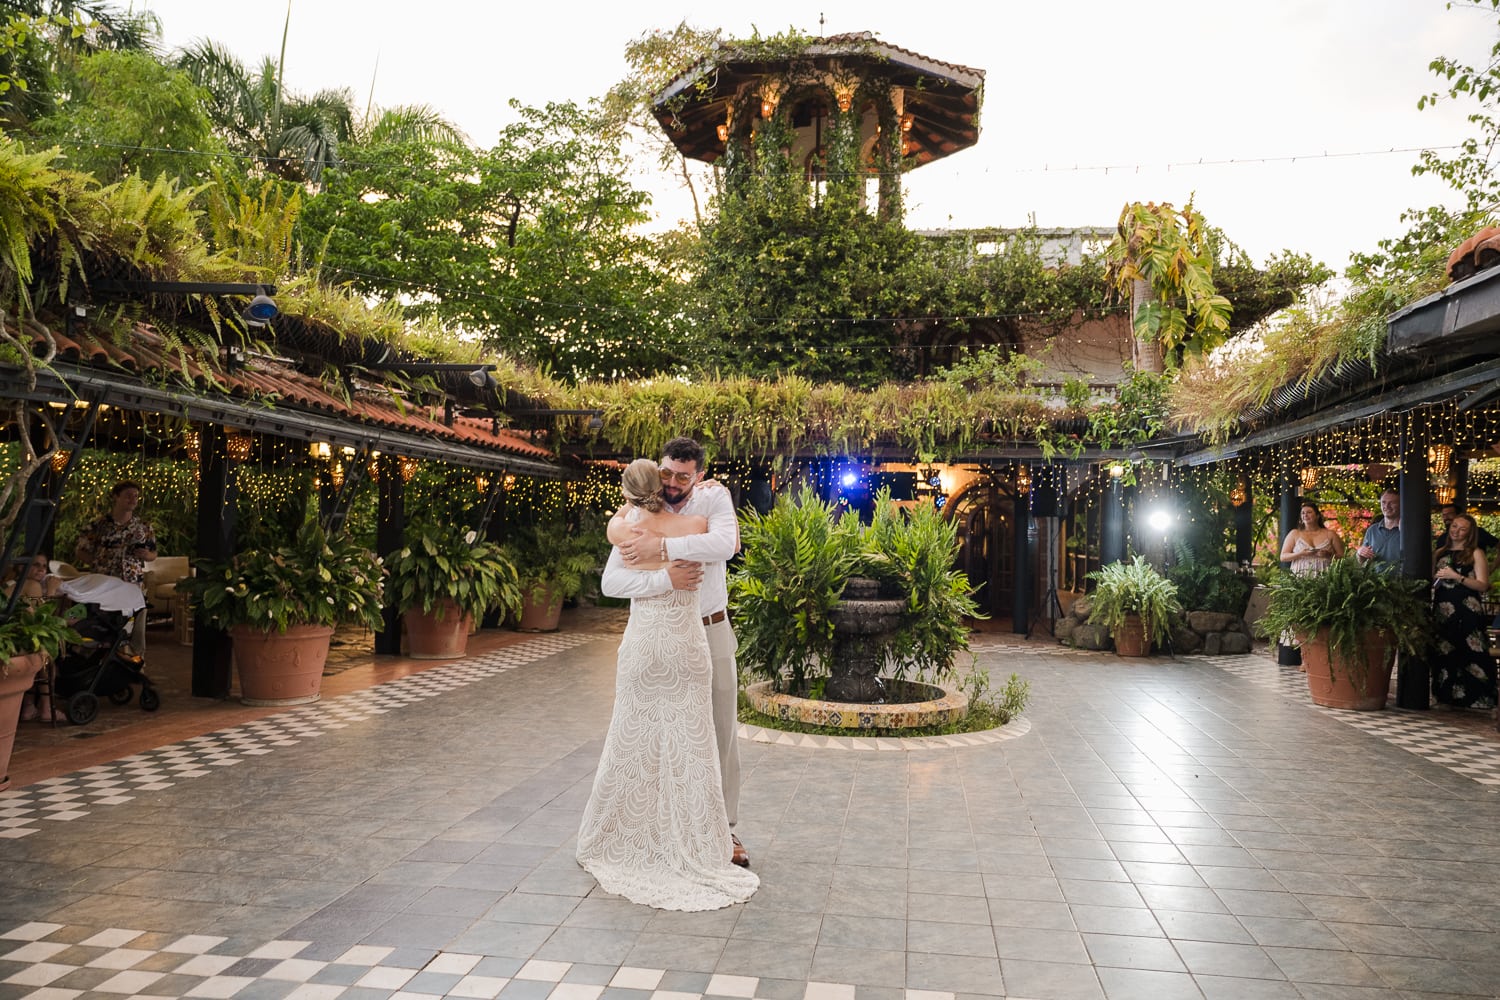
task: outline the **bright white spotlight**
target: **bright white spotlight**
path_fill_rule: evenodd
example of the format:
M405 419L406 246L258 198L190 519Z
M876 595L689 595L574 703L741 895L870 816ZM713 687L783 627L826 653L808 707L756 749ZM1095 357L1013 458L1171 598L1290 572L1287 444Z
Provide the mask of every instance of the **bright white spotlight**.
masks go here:
M1148 518L1148 521L1151 527L1156 531L1160 533L1165 533L1171 522L1171 516L1166 510L1160 509L1152 511Z
M842 484L846 487L851 487L857 484L858 478L856 474L852 472L845 472L842 477Z

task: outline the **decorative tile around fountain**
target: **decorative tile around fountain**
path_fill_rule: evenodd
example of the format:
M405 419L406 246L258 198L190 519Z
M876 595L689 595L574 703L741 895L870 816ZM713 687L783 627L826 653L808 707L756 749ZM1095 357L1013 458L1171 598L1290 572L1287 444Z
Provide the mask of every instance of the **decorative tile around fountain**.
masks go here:
M790 732L765 728L745 723L738 724L738 734L740 738L762 743L805 748L835 750L912 751L983 746L1024 736L1031 731L1030 720L1022 716L1000 728L969 733L940 736L901 737L829 736Z
M924 727L945 724L964 718L968 709L967 698L960 692L943 690L942 697L923 702L876 705L840 703L803 699L771 691L771 682L762 682L746 688L746 695L759 713L784 721L847 729L851 736L814 735L770 729L741 723L738 735L751 741L825 749L866 750L911 750L985 745L1025 735L1030 729L1029 721L1022 717L1000 728L978 732L938 736L878 737L856 735L862 730Z
M903 702L891 704L862 704L806 699L772 691L772 682L766 681L746 687L746 694L757 711L776 719L854 730L880 728L912 728L946 724L964 717L968 710L968 698L960 691L948 690L935 685L923 685L941 693L940 697L920 702Z

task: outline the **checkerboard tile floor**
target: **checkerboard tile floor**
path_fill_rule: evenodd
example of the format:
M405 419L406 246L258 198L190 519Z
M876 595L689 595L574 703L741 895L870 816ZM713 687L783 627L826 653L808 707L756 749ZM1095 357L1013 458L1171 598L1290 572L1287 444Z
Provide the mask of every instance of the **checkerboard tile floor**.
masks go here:
M607 637L589 631L538 635L530 640L350 694L300 707L257 721L130 756L0 794L0 839L24 837L39 832L42 822L61 822L89 816L94 808L131 801L136 795L168 788L181 781L202 777L251 757L262 755L482 680L489 677Z
M156 924L100 915L98 924L49 922L23 912L0 922L0 1000L105 1000L109 998L198 998L246 1000L378 1000L456 997L468 1000L697 1000L720 997L747 1000L969 1000L998 995L1011 981L1011 970L981 981L965 976L964 993L701 972L655 967L655 959L633 964L602 964L485 954L483 946L414 947L322 942L316 933L272 931L231 937L195 932L201 925L185 922L169 933ZM335 743L334 732L528 663L550 668L540 660L593 643L616 642L616 635L595 630L534 637L523 643L398 681L0 795L0 828L13 837L28 837L42 819L66 822L197 777L321 736ZM979 747L969 762L992 760L987 753L1004 752L1011 767L1034 780L1050 766L1072 768L1078 781L1099 783L1098 770L1070 749L1067 722L1077 714L1049 715L1043 702L1032 738L990 751ZM1417 753L1448 753L1444 767L1476 769L1477 756L1437 745L1449 736L1440 720L1399 713L1335 713L1333 717ZM992 646L1005 663L1026 664L1025 654L1035 654L1055 682L1077 677L1091 694L1098 688L1088 665L1071 662L1092 655L1045 644L976 642L976 647ZM1301 675L1252 656L1199 660L1306 704ZM1036 963L1004 959L1024 982L1029 976L1047 989L1021 991L1026 995L1098 997L1098 982L1115 980L1082 964L1074 975L1041 984ZM817 755L842 772L851 758L883 775L888 762L923 773L926 789L936 759L904 763L898 754ZM1263 992L1254 988L1291 985L1269 979L1228 984L1252 992L1203 992L1215 996L1294 996L1291 992ZM1045 786L1036 806L1055 827L1057 787ZM944 953L928 955L924 973L968 960ZM1079 869L1068 848L1074 839L1065 836L1051 865ZM1107 992L1109 998L1143 995L1132 978ZM913 830L932 840L948 835L932 826L933 813ZM1115 678L1128 698L1143 697L1155 710L1157 696L1137 694L1127 678ZM1197 674L1207 696L1221 683ZM1093 983L1086 992L1068 991L1060 983ZM1169 997L1181 983L1175 980L1154 990ZM1083 905L1078 914L1093 919L1100 907ZM545 956L550 959L576 959L571 949ZM804 754L784 759L813 766L814 758ZM517 786L520 800L543 786ZM963 890L964 883L944 884L940 892ZM1084 888L1076 878L1062 880L1074 891ZM831 938L848 917L835 917ZM554 770L567 773L573 765L562 760ZM773 883L764 894L770 903L778 886ZM1017 834L1001 838L1013 849ZM1100 731L1094 719L1084 736ZM67 827L47 827L65 838ZM937 874L923 870L924 886ZM49 842L51 837L14 845ZM991 862L1012 856L1005 850ZM555 873L539 870L543 881Z
M1390 710L1374 712L1357 712L1318 708L1321 712L1485 786L1500 788L1500 741L1457 728L1443 714ZM1252 654L1237 656L1211 657L1191 657L1286 697L1307 702L1306 676L1294 667L1281 666L1266 656Z
M550 1000L697 1000L706 996L745 1000L860 1000L860 988L847 984L766 980L756 977L508 958L422 949L356 945L322 956L313 942L277 939L254 947L221 936L161 934L126 928L90 929L48 922L29 922L0 932L0 989L23 1000L74 1000L85 995L130 998L194 998L219 1000L252 995L259 1000L334 1000L342 996L396 1000L543 998ZM953 992L905 990L904 1000L956 1000Z

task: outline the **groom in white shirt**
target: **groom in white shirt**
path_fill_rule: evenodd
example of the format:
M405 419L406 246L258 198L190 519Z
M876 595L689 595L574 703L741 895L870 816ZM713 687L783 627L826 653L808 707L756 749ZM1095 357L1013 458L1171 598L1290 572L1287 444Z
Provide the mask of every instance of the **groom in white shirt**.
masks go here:
M737 667L735 657L737 641L727 616L727 561L738 549L738 525L729 491L721 487L694 489L703 477L704 449L691 438L679 437L666 442L660 464L663 500L674 513L706 516L708 532L666 539L653 531L638 529L634 538L612 549L601 580L601 592L615 598L651 597L672 590L699 590L699 603L712 659L712 705L723 787L723 794L734 850L733 863L749 868L749 858L735 833L741 774L737 743ZM655 571L635 571L630 565L638 556L670 558L669 566Z

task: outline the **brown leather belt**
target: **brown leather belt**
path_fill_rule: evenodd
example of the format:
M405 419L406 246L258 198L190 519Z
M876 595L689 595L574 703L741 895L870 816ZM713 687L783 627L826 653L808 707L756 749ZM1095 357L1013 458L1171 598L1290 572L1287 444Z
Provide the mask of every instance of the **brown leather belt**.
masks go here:
M726 620L726 611L722 610L702 618L702 624L705 626L722 622Z

